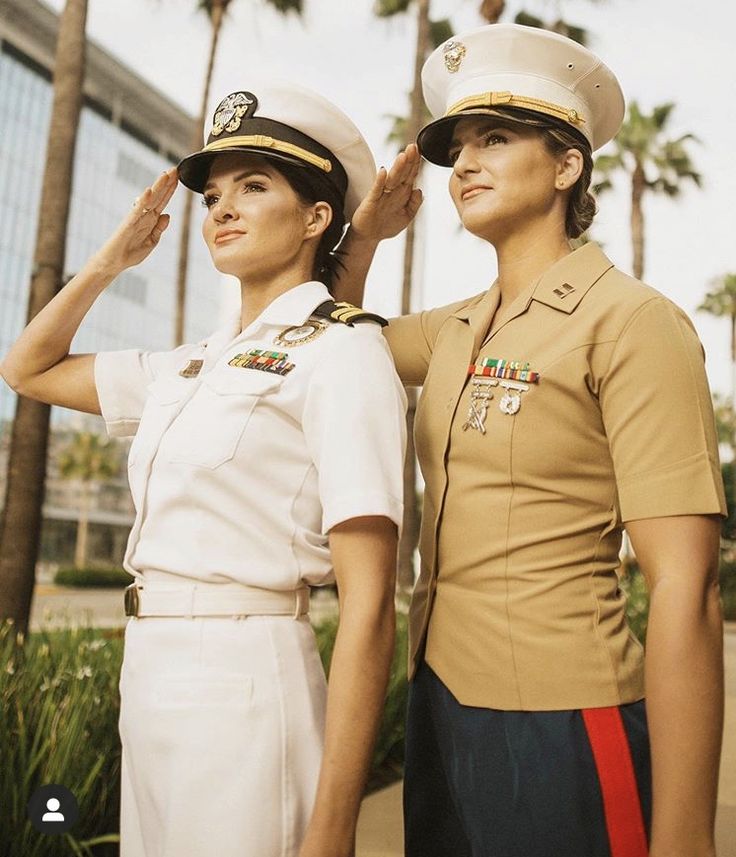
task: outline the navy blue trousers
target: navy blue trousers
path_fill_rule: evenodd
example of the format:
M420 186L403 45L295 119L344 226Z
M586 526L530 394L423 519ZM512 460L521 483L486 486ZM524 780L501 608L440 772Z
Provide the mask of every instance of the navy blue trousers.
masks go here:
M651 782L649 745L644 701L607 709L556 711L502 711L461 705L427 665L422 663L410 685L406 746L406 764L404 794L405 857L645 857L651 813Z

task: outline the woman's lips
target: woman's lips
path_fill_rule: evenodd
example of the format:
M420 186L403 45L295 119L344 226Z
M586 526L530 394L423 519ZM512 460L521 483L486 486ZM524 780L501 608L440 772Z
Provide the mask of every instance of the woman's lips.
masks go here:
M245 232L241 230L229 230L216 234L214 243L218 245L239 237L245 234Z
M483 186L475 185L467 188L462 192L461 197L463 201L474 197L487 190L492 189L487 186Z

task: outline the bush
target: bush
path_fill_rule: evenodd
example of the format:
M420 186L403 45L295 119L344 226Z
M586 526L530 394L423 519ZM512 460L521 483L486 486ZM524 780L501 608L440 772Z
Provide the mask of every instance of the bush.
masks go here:
M134 578L129 573L118 567L93 567L91 568L67 568L59 569L54 578L54 583L60 586L75 587L90 587L123 588L130 584Z
M33 634L25 643L9 621L0 626L0 745L3 749L3 761L0 767L0 803L3 818L0 827L0 852L6 857L59 857L65 855L112 857L117 853L117 843L120 764L117 724L119 706L118 683L123 641L106 637L99 631L89 629ZM72 835L53 837L38 833L27 820L26 805L32 793L42 784L59 783L71 789L80 804L80 817Z
M0 745L4 750L0 771L0 853L5 857L114 857L118 852L120 751L117 723L119 715L118 681L122 657L122 631L108 632L90 628L36 633L24 641L9 621L0 626ZM384 714L376 745L369 787L375 788L401 776L406 702L406 617L399 616L396 650ZM62 783L76 795L81 813L72 835L52 837L37 833L26 817L26 805L31 795L41 784ZM337 626L336 620L328 620L315 629L320 653L328 670Z

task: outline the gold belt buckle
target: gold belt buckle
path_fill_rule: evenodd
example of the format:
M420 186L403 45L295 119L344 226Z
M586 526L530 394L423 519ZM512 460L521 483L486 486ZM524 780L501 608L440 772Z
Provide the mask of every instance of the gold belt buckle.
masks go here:
M138 585L134 582L126 587L124 593L124 598L125 616L138 616L139 606L140 606L138 589Z

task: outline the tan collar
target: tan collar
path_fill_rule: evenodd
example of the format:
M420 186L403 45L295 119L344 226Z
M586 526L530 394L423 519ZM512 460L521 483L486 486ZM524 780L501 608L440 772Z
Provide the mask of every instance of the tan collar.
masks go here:
M533 300L569 314L575 309L587 292L613 264L605 255L597 244L589 242L557 262L542 275L531 297Z

